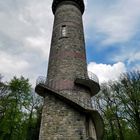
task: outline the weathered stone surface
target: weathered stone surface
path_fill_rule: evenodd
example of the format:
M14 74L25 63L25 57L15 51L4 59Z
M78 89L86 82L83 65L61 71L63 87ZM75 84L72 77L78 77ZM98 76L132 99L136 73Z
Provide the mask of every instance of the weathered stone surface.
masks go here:
M55 98L54 96L47 96L45 99L45 104L43 108L41 128L40 133L40 140L83 140L81 139L85 140L86 138L85 118L86 117L82 114L81 114L69 106Z
M70 3L76 6L77 6L77 9L78 7L81 12L82 13L83 13L85 8L84 4L84 0L70 0L72 1L68 0L53 0L52 9L52 10L55 15L56 9L57 9L59 5L61 5L65 3L65 4L68 3L66 4Z
M60 5L56 11L53 31L51 49L50 54L50 58L48 72L48 79L46 80L53 81L57 81L62 79L65 80L71 80L73 81L76 77L78 75L85 75L87 72L87 68L85 50L85 46L83 28L82 21L82 17L81 13L78 8L73 5ZM66 37L62 37L61 32L61 27L65 24L67 33Z
M65 3L65 2L60 5L55 7L55 15L53 31L52 37L50 54L48 70L47 79L47 84L54 90L61 92L64 96L66 95L71 100L80 100L80 105L86 104L91 107L91 96L90 91L87 87L75 84L74 82L77 77L82 76L87 76L87 68L85 48L85 44L83 28L82 15L81 9L76 5L72 3L80 3L75 0L68 0L74 2ZM84 113L80 113L80 112L74 109L69 105L61 101L54 96L50 94L44 93L46 95L42 115L42 119L39 140L86 140L92 132L93 138L97 140L95 132L94 124L89 125L89 116L87 117ZM62 31L63 27L65 27L65 36L63 36ZM93 131L88 131L89 127L93 128Z

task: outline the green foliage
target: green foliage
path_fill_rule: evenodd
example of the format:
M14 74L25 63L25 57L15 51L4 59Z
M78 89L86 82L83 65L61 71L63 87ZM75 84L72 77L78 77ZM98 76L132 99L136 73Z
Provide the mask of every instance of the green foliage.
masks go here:
M101 91L94 99L94 105L100 112L104 120L105 128L105 133L104 140L140 140L140 71L134 71L129 73L123 74L119 81L102 84ZM42 104L42 99L35 94L29 83L29 80L21 76L20 78L15 77L8 83L2 81L2 77L0 74L0 140L38 140L39 131L41 118Z
M104 120L105 126L105 135L104 139L107 140L139 140L140 138L140 72L138 71L134 71L122 75L119 81L106 83L102 84L101 88L101 92L94 99L94 105L100 112Z
M9 83L3 83L1 77L0 84L0 140L30 140L32 139L37 140L38 138L38 134L40 121L39 110L41 113L42 104L40 104L42 99L35 95L32 89L30 83L29 85L29 80L21 76L20 78L14 77L13 78ZM30 136L32 136L33 137L29 139Z

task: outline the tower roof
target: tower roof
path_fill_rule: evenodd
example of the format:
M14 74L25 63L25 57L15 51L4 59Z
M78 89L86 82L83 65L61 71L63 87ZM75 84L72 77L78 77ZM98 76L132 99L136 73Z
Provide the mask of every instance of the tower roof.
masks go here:
M63 2L70 2L75 4L80 10L82 14L84 13L85 5L84 4L84 0L53 0L52 9L52 10L55 15L55 12L57 8L58 5Z

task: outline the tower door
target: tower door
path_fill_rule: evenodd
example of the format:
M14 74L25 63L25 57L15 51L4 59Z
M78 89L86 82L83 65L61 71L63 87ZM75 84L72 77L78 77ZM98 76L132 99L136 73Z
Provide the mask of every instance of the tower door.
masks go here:
M87 140L97 140L96 132L94 124L91 118L89 117L87 117L86 120L86 124L87 136Z

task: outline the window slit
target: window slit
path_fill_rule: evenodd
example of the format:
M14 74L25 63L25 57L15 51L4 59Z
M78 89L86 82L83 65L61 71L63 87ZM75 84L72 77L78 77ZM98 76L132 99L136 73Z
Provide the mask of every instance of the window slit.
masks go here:
M62 37L66 37L67 32L66 27L66 25L63 25L61 28L61 35Z

